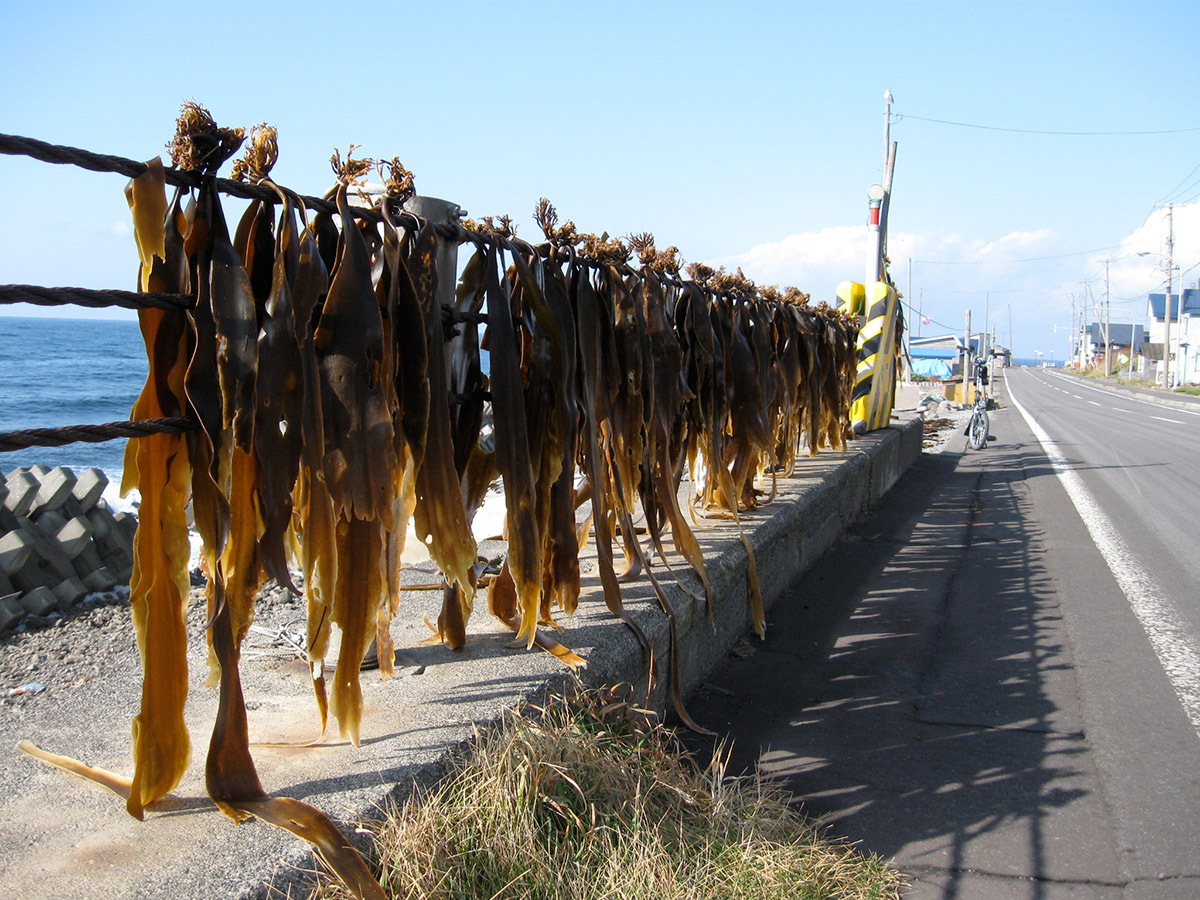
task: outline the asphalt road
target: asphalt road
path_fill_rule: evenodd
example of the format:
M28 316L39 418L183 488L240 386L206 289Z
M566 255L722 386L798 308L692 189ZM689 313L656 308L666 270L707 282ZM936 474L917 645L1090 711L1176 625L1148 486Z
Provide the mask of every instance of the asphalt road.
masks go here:
M1200 433L1200 416L1103 392L1058 373L1009 369L998 385L1002 407L991 415L993 439L982 452L967 451L961 434L944 455L923 457L879 505L789 590L768 616L767 639L714 674L691 710L697 720L733 740L734 769L757 765L783 783L832 828L903 869L920 900L1194 900L1200 896L1200 739L1193 709L1200 614L1188 533L1195 534L1198 473L1187 461Z
M1008 395L1033 430L1109 571L1093 577L1071 572L1073 560L1063 558L1063 590L1094 583L1095 595L1065 599L1077 619L1072 628L1089 737L1096 750L1123 855L1134 871L1149 876L1155 868L1162 874L1182 859L1200 860L1200 587L1200 560L1194 535L1200 534L1200 471L1195 452L1200 443L1200 410L1183 409L1108 390L1051 370L1019 369L1008 372ZM1141 629L1129 626L1128 608Z
M1059 448L1071 470L1077 473L1136 561L1149 573L1183 620L1193 640L1200 632L1200 495L1200 411L1175 408L1098 387L1050 369L1012 369L1008 379L1009 394L1023 406Z

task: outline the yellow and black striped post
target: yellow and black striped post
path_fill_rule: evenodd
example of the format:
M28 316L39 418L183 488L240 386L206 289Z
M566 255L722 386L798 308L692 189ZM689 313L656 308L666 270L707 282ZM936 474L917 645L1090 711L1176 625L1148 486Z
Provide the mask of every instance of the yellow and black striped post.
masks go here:
M897 297L895 288L878 280L865 289L865 321L859 331L857 351L857 366L850 414L852 429L856 435L888 426L894 402L896 357L895 352Z
M837 295L839 300L838 309L858 317L860 326L865 315L865 288L864 284L852 281L842 281L837 287Z

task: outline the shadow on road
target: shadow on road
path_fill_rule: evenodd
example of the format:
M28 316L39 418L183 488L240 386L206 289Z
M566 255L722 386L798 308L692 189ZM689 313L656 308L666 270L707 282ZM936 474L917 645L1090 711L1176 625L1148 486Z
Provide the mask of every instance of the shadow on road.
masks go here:
M1111 869L1106 850L1095 850L1095 824L1105 818L1078 716L1072 665L1043 553L1043 538L1032 516L1026 479L1052 474L1042 455L1021 444L999 444L977 453L924 456L870 517L860 522L779 600L768 617L768 636L747 659L733 658L710 679L690 708L697 720L733 740L732 765L739 772L758 767L783 781L812 815L918 878L920 897L957 897L965 874L1024 881L1019 896L1043 897L1050 882L1093 879ZM712 750L712 740L688 739L703 761Z

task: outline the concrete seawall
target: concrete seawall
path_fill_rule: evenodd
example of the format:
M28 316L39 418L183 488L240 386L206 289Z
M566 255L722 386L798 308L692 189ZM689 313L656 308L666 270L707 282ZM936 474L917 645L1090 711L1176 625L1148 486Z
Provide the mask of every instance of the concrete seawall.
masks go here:
M386 681L365 672L362 747L354 748L331 732L321 744L306 746L318 728L304 663L244 654L242 669L255 759L266 791L307 801L346 823L371 817L386 803L404 800L415 784L433 784L444 772L453 752L475 732L521 701L553 691L570 679L563 667L547 653L511 648L511 635L479 608L471 620L468 644L458 652L418 643L429 634L421 617L436 614L438 599L428 592L407 592L393 626L399 677ZM257 821L237 828L213 808L204 791L202 757L216 711L216 694L203 687L205 648L192 646L188 653L193 678L186 715L196 748L191 769L178 789L137 823L116 797L14 753L0 770L0 882L10 895L76 899L82 891L95 900L141 896L266 897L272 889L296 897L314 862L306 844ZM859 517L874 506L922 452L922 421L907 418L853 442L849 451L799 460L793 477L779 480L775 502L741 517L753 547L769 626L771 604ZM655 570L677 614L680 683L685 695L691 693L750 627L745 551L733 520L709 520L696 527L715 596L711 621L697 579L680 559L671 558L678 581L658 565ZM85 685L48 715L0 724L0 740L28 738L45 747L118 772L130 769L129 718L137 709L140 673L135 669L110 673L102 683ZM576 616L563 618L561 640L590 662L584 680L594 684L629 682L644 686L648 659L629 629L606 612L591 555L581 561L585 589ZM665 694L668 623L644 577L622 587L628 609L654 642L661 673L653 701L660 710L670 706Z

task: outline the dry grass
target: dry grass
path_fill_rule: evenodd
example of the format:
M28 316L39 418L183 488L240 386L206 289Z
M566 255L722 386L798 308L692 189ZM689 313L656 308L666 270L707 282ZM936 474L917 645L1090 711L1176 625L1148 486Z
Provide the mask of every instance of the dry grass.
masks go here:
M702 772L664 730L611 692L579 691L575 697L511 716L497 732L477 740L453 773L433 792L413 799L385 822L377 836L381 884L396 898L555 898L561 900L712 898L880 898L899 897L900 875L843 843L827 840L789 805L785 796L759 778L728 778L720 761ZM347 897L340 887L327 884L314 896L326 900Z

